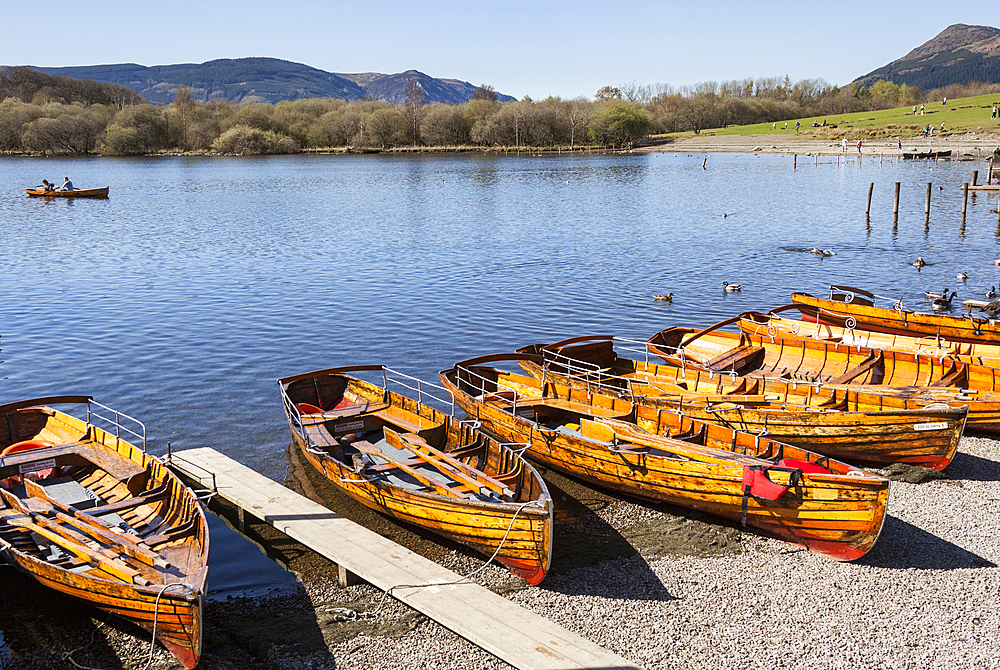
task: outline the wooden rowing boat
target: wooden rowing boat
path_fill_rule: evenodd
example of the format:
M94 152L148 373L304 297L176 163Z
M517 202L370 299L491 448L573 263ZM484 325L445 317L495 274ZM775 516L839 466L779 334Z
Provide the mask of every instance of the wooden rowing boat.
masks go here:
M738 316L698 331L691 328L675 327L658 332L648 340L649 350L672 365L741 375L812 381L833 384L932 387L952 387L993 393L1000 391L1000 369L948 358L885 349L843 345L814 339L751 334L718 330L722 326L742 320Z
M549 568L552 550L553 502L539 473L514 451L477 432L472 426L423 403L387 389L390 382L418 390L418 397L428 397L428 385L382 366L349 366L304 373L279 380L283 404L293 437L311 464L348 495L367 506L399 520L430 530L495 559L531 584L541 583ZM351 375L369 372L381 378L381 386Z
M842 461L867 466L882 467L898 461L942 470L951 462L957 449L969 412L963 396L942 389L933 400L922 396L906 399L866 391L868 386L829 388L810 382L749 378L649 362L647 344L606 336L582 336L551 344L523 347L519 352L542 354L545 365L526 359L519 364L534 377L555 380L594 394L628 398L635 403L640 417L663 408L681 411L693 418L771 437ZM622 357L615 350L616 345L646 355L645 361Z
M0 449L0 556L45 585L149 629L184 666L192 669L199 661L202 639L202 611L208 564L209 537L205 517L196 497L158 458L145 453L145 430L141 423L83 396L61 396L10 403L0 406ZM47 406L48 404L75 404L86 417L85 421ZM125 431L143 442L139 448L119 437ZM112 426L114 431L97 427L94 422L100 419Z
M1000 344L979 342L957 342L945 338L927 335L921 336L894 334L855 329L789 318L777 313L791 309L798 309L798 305L792 304L773 309L765 313L751 311L740 314L738 326L742 332L758 336L809 339L874 349L885 349L954 360L993 367L1000 367Z
M927 159L950 158L952 154L952 150L943 150L941 151L913 152L905 152L902 154L904 159Z
M67 191L57 190L46 191L42 189L33 188L25 190L29 197L40 197L51 198L55 197L62 198L108 198L109 192L109 187L101 187L103 188L81 189L76 189Z
M633 406L628 401L586 394L568 387L487 366L504 361L519 363L529 358L522 353L473 358L440 373L441 380L460 407L499 440L525 444L529 457L581 479L633 496L679 505L740 522L745 526L842 561L862 557L877 540L885 515L888 481L877 475L774 440L699 421L665 409L656 413L663 435L654 434L627 420L635 418Z
M898 302L895 309L881 308L874 305L875 295L859 289L833 286L829 299L818 298L804 293L793 293L791 297L794 304L798 305L805 321L857 329L912 336L921 335L944 338L953 341L979 343L1000 343L1000 320L968 314L962 317L939 314L918 313L902 309Z

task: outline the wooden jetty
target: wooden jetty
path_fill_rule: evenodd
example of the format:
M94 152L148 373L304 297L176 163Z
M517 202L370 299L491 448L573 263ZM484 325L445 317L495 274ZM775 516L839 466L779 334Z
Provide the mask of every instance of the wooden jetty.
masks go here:
M187 480L197 483L200 488L214 488L219 496L238 507L242 514L250 514L336 563L340 568L385 591L392 589L390 595L517 668L527 670L567 670L575 668L598 670L642 670L638 666L472 582L461 582L461 576L353 522L246 467L211 448L199 448L172 453L169 466Z

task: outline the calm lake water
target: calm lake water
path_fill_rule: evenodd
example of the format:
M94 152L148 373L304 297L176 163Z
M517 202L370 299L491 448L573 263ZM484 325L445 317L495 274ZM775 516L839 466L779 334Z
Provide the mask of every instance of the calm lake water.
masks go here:
M459 359L582 334L611 334L640 339L671 325L706 325L741 311L784 305L795 290L824 295L831 282L861 287L924 307L923 290L957 289L960 299L980 296L1000 279L996 197L974 196L962 225L960 185L985 163L838 159L787 156L719 155L693 155L655 153L623 156L417 156L175 157L148 159L0 159L0 402L61 393L87 394L146 423L152 453L209 445L277 480L285 477L289 436L274 381L281 376L334 365L380 363L430 381ZM24 198L22 188L67 176L80 188L111 185L109 200L45 200ZM237 561L213 540L213 578L217 587ZM893 183L903 183L898 224L892 218ZM869 182L875 182L871 221L864 214ZM933 182L932 211L924 221L926 183ZM828 259L795 250L813 247L835 251ZM743 293L725 294L721 282L742 283ZM673 304L653 302L653 294L674 292ZM908 264L919 255L932 264L919 272ZM969 272L967 285L955 279L958 272Z

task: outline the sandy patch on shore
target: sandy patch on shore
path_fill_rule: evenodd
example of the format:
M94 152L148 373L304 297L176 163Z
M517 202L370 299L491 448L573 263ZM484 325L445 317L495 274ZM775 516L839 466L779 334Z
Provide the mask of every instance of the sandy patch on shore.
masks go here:
M842 153L853 156L857 155L856 138L848 141L848 150L844 151L840 140L812 137L789 130L789 134L779 134L744 136L720 136L705 134L682 140L635 148L634 152L665 152L698 153L724 152L731 153L768 153L810 155L834 155ZM955 158L987 160L994 150L1000 146L1000 135L992 133L967 133L930 137L902 137L903 152L952 151ZM895 138L885 139L865 139L861 150L864 155L899 156L901 152Z

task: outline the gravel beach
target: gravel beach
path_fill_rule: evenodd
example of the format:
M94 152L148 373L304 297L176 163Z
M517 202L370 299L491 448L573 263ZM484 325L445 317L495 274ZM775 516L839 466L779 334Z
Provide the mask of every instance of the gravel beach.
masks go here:
M885 527L873 551L855 563L838 563L781 542L741 531L733 525L670 506L636 504L547 472L559 512L553 573L538 587L530 587L495 565L479 574L480 583L647 669L978 668L1000 668L1000 614L995 604L1000 581L1000 440L966 435L946 478L918 484L893 481ZM207 604L203 668L472 669L508 668L506 664L366 584L339 589L328 561L280 539L277 550L303 580L295 591L268 598L232 598ZM73 662L94 669L145 668L149 657L148 633L50 594L5 566L0 569L0 663L1 668L67 668ZM434 559L459 573L469 573L483 563L467 550L403 532L402 543L435 548ZM162 648L155 648L151 668L179 668Z
M705 134L670 142L653 144L636 148L635 152L665 152L698 153L726 152L733 153L768 153L810 155L834 155L843 154L848 158L857 157L856 138L849 139L848 149L844 152L840 139L814 137L788 131L777 134L742 136ZM981 133L961 133L930 137L902 137L903 152L952 151L955 159L988 160L993 151L1000 146L1000 134L985 132ZM893 158L901 155L896 138L882 139L865 139L862 146L862 155L867 156Z

